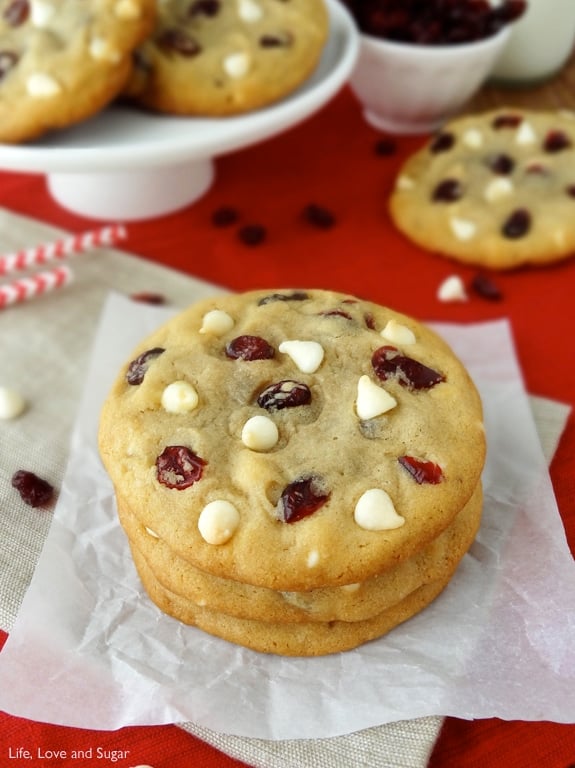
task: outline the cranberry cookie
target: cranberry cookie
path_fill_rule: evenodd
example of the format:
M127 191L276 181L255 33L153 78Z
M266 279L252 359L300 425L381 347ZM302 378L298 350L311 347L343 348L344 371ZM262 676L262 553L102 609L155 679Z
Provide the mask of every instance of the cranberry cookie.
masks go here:
M461 261L493 269L510 269L526 265L543 265L571 256L575 250L575 114L564 112L541 112L512 108L506 108L482 114L457 118L449 123L422 149L409 158L399 173L390 201L390 213L395 224L405 235L424 248Z
M93 115L110 102L125 86L132 67L132 51L150 32L155 19L155 0L22 0L1 0L0 5L0 142L17 143L33 139L52 129L66 127Z
M324 0L167 0L159 4L159 18L155 29L147 41L139 48L135 57L136 65L126 96L151 109L171 114L221 116L241 113L265 106L282 98L299 86L313 71L318 63L328 32L328 15Z
M331 653L335 643L322 641L333 622L357 624L355 636L348 626L342 636L342 650L357 636L356 646L367 637L363 621L372 629L389 624L375 619L402 603L401 613L385 614L406 617L407 606L422 606L419 596L437 594L426 586L446 583L475 536L481 513L481 474L486 454L481 402L467 371L449 348L429 327L385 307L333 292L289 290L222 296L193 305L142 342L120 373L104 405L99 430L100 454L114 485L120 516L141 575L154 600L184 621L199 615L198 626L229 628L215 633L232 640L248 621L250 638L258 635L252 621L270 626L323 625L304 636L318 638L307 654ZM282 628L277 637L243 644L295 653Z

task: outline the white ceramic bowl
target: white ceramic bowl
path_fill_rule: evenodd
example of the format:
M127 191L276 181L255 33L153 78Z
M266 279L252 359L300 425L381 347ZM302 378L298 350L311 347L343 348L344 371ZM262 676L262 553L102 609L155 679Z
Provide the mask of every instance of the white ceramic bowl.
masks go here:
M423 134L434 130L454 114L473 96L490 74L507 43L511 29L507 25L496 35L476 42L439 46L397 43L361 34L359 58L351 76L350 85L362 106L365 119L377 129L396 134Z

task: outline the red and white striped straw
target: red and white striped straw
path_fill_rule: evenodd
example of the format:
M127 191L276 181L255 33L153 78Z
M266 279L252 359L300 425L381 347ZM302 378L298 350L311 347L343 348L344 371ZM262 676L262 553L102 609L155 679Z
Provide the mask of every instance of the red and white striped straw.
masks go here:
M0 285L0 310L10 305L23 302L62 287L70 283L72 279L72 273L68 266L60 266L51 270L38 273L32 276L19 279L4 285Z
M57 260L61 260L70 256L95 248L113 245L126 236L126 228L120 224L113 224L96 230L63 238L51 243L42 244L0 257L0 276L23 270Z

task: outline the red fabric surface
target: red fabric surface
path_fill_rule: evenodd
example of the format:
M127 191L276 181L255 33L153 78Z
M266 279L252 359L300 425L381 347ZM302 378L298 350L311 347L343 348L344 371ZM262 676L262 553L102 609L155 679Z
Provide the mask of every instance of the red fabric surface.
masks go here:
M436 289L446 276L458 273L467 283L478 271L413 246L392 228L385 205L395 175L404 157L421 144L421 139L397 139L393 155L378 154L374 149L381 135L364 123L352 94L346 89L318 114L285 134L217 160L217 182L202 200L182 212L156 220L128 224L129 237L122 247L134 253L235 290L263 287L325 287L361 295L426 320L468 322L509 317L528 391L572 404L575 398L572 334L575 327L575 258L541 269L523 269L494 276L504 298L492 302L473 294L466 303L439 303ZM495 720L464 722L449 718L431 759L430 768L507 768L544 765L548 768L575 766L575 727L544 723L505 723ZM174 728L130 728L108 736L33 724L2 715L0 734L0 756L5 762L9 746L78 748L107 744L132 749L129 759L116 765L172 765L233 766L239 764ZM0 205L78 232L94 227L94 222L62 210L48 196L41 176L0 173ZM575 552L575 420L572 414L550 471L571 548ZM336 226L326 230L315 228L302 218L302 208L311 202L327 207L336 215ZM268 237L261 245L249 247L239 242L238 226L256 223L266 227ZM238 225L215 229L210 215L222 205L234 206L241 215ZM154 290L154 286L137 284L133 291ZM72 765L73 761L60 761L58 765Z

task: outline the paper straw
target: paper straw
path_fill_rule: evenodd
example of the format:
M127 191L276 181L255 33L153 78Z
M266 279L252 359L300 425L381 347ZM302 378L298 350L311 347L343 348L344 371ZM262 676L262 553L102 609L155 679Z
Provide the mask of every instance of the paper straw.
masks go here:
M0 310L10 305L26 301L64 286L71 282L72 278L72 273L68 266L61 266L52 270L40 272L32 276L19 279L4 285L0 285Z
M60 260L79 253L98 247L112 245L126 237L126 230L124 226L119 224L114 224L92 231L60 239L51 243L42 244L0 257L0 276L6 275L16 271L20 271L56 260Z

